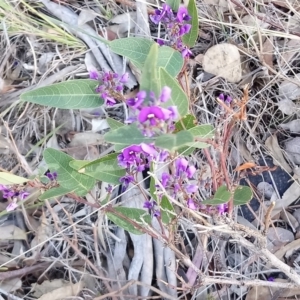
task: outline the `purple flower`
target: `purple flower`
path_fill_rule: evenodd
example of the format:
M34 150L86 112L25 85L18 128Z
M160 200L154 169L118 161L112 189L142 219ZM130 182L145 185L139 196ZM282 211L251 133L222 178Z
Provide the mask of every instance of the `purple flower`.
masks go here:
M160 211L158 210L154 210L153 215L155 217L160 217L161 215Z
M184 21L189 21L191 18L188 13L188 11L186 7L182 6L183 7L180 7L177 13L177 19L180 23Z
M178 114L179 116L177 106L172 106L167 109L170 111L170 117L173 121L174 120L178 119Z
M6 208L6 210L7 212L15 210L18 206L15 202L11 202L11 204L10 202Z
M187 175L187 176L189 179L193 177L194 173L196 172L196 168L193 166L189 166L186 171Z
M179 36L182 36L186 34L190 31L191 27L191 25L189 24L185 24L181 26L179 30Z
M52 172L54 173L49 172L47 173L46 174L46 175L50 181L56 180L57 176L57 172Z
M21 201L22 200L26 199L29 195L29 193L24 191L23 191L19 193L19 197Z
M225 94L225 95L222 93L221 93L218 98L223 101L227 104L230 104L232 100L232 96L231 98L230 96Z
M122 75L119 81L121 82L119 83L127 83L127 82L129 78L129 75L130 74L126 73Z
M99 79L99 75L97 71L90 71L89 74L90 79L97 80Z
M154 15L150 16L151 21L156 24L157 24L165 19L163 18L168 18L171 13L172 15L172 11L169 5L163 3L162 10L156 9Z
M138 116L139 122L144 123L148 121L149 121L152 126L156 126L160 120L166 120L165 111L164 113L163 109L157 106L149 106L151 107L146 107L142 108Z
M197 206L193 199L189 198L191 199L188 199L187 204L188 208L193 209L191 210L196 210L197 208Z
M147 95L145 91L139 91L136 96L135 98L131 98L126 101L127 105L135 109L140 109L142 104L144 101Z
M153 207L153 203L149 201L145 201L143 207L148 209L152 209Z
M273 277L269 277L267 280L271 282L274 282L274 278Z
M122 154L122 158L119 154L118 158L120 164L122 161L123 163L130 164L134 163L138 158L138 153L139 155L142 151L142 149L140 145L133 145L123 149L121 156ZM120 156L120 161L119 159Z
M134 177L130 175L126 175L122 177L118 180L122 183L123 187L122 185L122 192L124 192L126 190L130 183L134 181Z
M141 143L140 146L142 150L145 153L151 156L155 156L157 155L157 151L153 145L144 143Z
M103 93L102 95L103 99L105 100L105 104L108 106L112 107L113 106L117 103L115 99L111 97L106 95L106 97L103 97Z
M163 174L162 172L161 182L163 187L166 187L168 184L170 180L170 176L169 174L164 172Z
M176 172L176 176L180 176L182 174L180 173L186 172L186 170L188 166L188 161L184 158L178 158L178 160L177 158L175 162Z
M166 86L162 88L161 95L160 93L159 99L162 103L166 102L170 99L171 95L171 88L170 88Z
M181 51L181 53L183 58L188 57L192 54L191 50L186 47Z
M197 192L198 188L198 187L197 185L189 184L185 186L185 188L186 192L190 194L193 193Z
M226 203L224 203L219 205L218 204L217 208L220 215L221 215L225 214L228 210L228 204Z

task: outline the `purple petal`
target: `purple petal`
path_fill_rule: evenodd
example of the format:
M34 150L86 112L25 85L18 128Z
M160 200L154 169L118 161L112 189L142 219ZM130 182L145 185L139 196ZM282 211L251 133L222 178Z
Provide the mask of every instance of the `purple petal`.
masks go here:
M192 178L195 172L196 172L196 168L193 166L189 166L186 171L187 175L188 178Z
M110 107L115 105L116 104L116 100L113 98L109 96L108 95L105 99L105 103L107 106L111 106Z
M179 115L178 112L177 106L172 106L167 109L171 112L170 117L172 120L177 120Z
M6 206L6 211L9 211L7 212L15 210L18 206L15 202L10 202L12 203L8 204L7 208Z
M22 191L24 192L20 192L19 196L21 200L22 200L26 199L29 195L29 192Z
M157 39L157 43L161 46L165 45L165 41L161 39Z
M157 155L157 152L155 148L154 147L154 146L144 143L141 143L140 145L142 150L147 154L153 156Z
M196 210L197 208L197 206L193 200L194 199L188 199L187 204L188 208L193 209L191 210Z
M145 201L143 207L149 209L151 209L153 206L153 204L149 201Z
M160 217L161 215L161 214L159 210L155 210L153 214L154 217Z
M181 26L179 32L179 36L182 36L186 34L190 31L191 27L191 25L189 24L185 24Z
M165 187L167 186L170 179L170 175L169 174L164 172L162 175L161 180L161 182L164 188Z
M126 83L127 82L129 78L129 74L127 73L126 73L122 75L120 79L121 84L122 83Z
M170 99L171 95L171 88L170 88L166 86L164 87L163 87L159 98L161 102L166 102Z
M0 191L2 191L8 189L5 185L1 184L0 185Z
M188 166L188 161L186 159L182 158L177 158L179 159L176 159L175 163L176 169L177 172L176 173L178 177L180 174L180 172L185 172Z
M188 11L186 7L182 6L183 7L180 7L177 13L177 19L179 22L188 21L192 18L188 15Z
M99 79L99 75L97 71L90 71L89 74L90 79L97 80Z
M149 106L151 107L146 107L142 108L138 116L139 122L143 123L149 120L150 120L151 123L151 119L153 120L154 118L160 120L165 120L165 115L160 107L154 106Z
M186 185L185 188L186 192L190 194L193 193L197 192L198 188L198 187L197 185L189 184L191 185Z

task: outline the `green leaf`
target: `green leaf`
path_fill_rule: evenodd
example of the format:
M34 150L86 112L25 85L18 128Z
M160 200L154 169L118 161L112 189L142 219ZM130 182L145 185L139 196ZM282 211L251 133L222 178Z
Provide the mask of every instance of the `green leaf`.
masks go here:
M139 230L132 224L128 221L127 222L126 218L139 224L139 225L144 226L142 220L144 220L149 225L151 221L151 217L145 210L141 209L122 207L117 207L113 209L119 214L116 214L112 212L107 212L106 214L109 220L110 220L118 226L129 232L138 235L140 235L144 233ZM122 214L125 218L122 218L121 216Z
M45 200L53 198L58 197L65 195L74 191L74 190L66 188L59 186L61 187L55 187L48 190L43 193L39 198L41 200Z
M214 137L214 130L213 126L206 124L202 124L204 125L198 125L193 127L188 130L193 136L195 138L210 138ZM211 146L207 143L198 141L197 141L187 144L189 146L195 148L203 149L204 148L210 147Z
M64 109L74 109L93 108L101 106L105 102L100 97L95 91L95 88L99 85L98 81L86 79L82 79L78 80L73 80L59 83L44 87L39 88L32 91L26 92L21 95L21 100L42 105Z
M251 188L247 186L239 186L235 189L233 197L233 204L236 205L242 205L247 203L252 199L253 195Z
M111 118L108 118L106 119L108 124L109 125L111 130L114 130L124 126L126 125L122 123Z
M182 39L183 43L189 47L193 47L195 44L198 37L199 24L197 8L196 5L195 0L189 0L188 7L187 7L190 17L191 15L191 20L187 23L190 23L192 26L190 31L182 37Z
M151 48L146 60L142 71L142 75L140 81L140 90L146 90L144 91L150 92L150 91L154 92L156 96L158 96L161 90L159 86L158 75L158 69L157 65L158 55L158 45L159 44L155 43L151 46Z
M27 179L22 177L6 172L0 172L0 184L7 185L20 184L30 181Z
M113 144L122 146L121 149L130 145L135 144L145 143L149 143L153 141L153 139L148 137L145 137L137 127L134 123L130 125L124 126L117 129L109 132L104 135L104 137L105 141Z
M166 196L163 196L161 201L160 204L161 210L161 214L162 222L165 224L169 224L175 216L175 212L173 207L172 205Z
M191 128L187 130L196 138L213 138L215 133L214 127L212 125L204 124L202 125L198 125Z
M180 0L167 0L166 3L171 7L173 11L177 12L180 4Z
M128 38L116 39L110 42L109 45L110 49L114 52L129 59L140 69L142 69L146 60L146 59L151 47L154 43L152 40L141 38L133 37L135 38Z
M215 194L213 199L203 201L202 204L214 205L218 205L221 204L226 203L230 200L231 194L227 189L227 187L226 186L222 186L220 187L219 187Z
M81 174L76 171L69 166L70 162L74 159L72 157L62 152L55 149L48 148L44 152L44 158L51 172L56 171L58 175L57 180L60 185L65 188L69 190L73 190L77 195L82 196L86 195L95 185L95 180L83 174Z
M197 122L195 117L193 115L189 114L188 114L178 121L176 122L175 127L176 131L187 130L191 129L191 128L195 127Z
M177 151L179 155L187 155L185 156L191 155L196 148L195 147L187 146L189 147L184 146L186 147L180 147Z
M155 143L156 146L166 149L171 150L177 149L193 141L193 137L191 133L187 131L181 131L176 134L165 134L160 136L156 138Z
M178 112L180 116L181 117L185 116L188 112L189 106L189 102L186 94L179 85L175 79L166 72L163 68L159 68L159 72L160 90L165 86L166 86L170 87L172 91L171 95L171 99L165 103L164 102L164 107L173 106L177 106Z
M158 52L157 67L161 67L165 69L169 74L170 76L175 77L178 75L182 68L184 63L181 53L177 51L170 47L164 46L160 47L159 46Z
M112 158L108 159L100 161L100 160L96 162L94 161L80 169L79 172L86 175L101 181L113 184L120 184L120 181L119 181L121 177L125 176L126 172L125 168L121 168L118 164L116 157L110 157Z

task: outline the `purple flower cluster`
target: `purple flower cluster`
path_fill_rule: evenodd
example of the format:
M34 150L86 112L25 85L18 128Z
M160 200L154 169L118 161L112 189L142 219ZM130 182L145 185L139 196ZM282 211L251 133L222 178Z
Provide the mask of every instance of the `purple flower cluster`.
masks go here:
M148 200L144 202L144 206L143 207L148 209L149 213L153 215L155 217L159 217L161 216L160 209L159 209L157 204L156 201L153 200L151 201Z
M218 98L225 103L225 104L230 105L230 104L232 101L232 97L231 97L228 95L221 93Z
M49 172L47 173L46 174L47 178L51 181L55 181L57 178L57 172L51 172L53 173Z
M19 200L23 200L29 196L29 193L23 190L18 190L12 187L10 187L0 184L0 190L2 193L2 197L5 199L9 199L14 198L12 202L8 205L6 209L7 211L11 211L17 208L18 205L16 203L18 197Z
M171 47L181 52L183 57L188 57L192 52L183 44L182 40L182 36L188 33L191 29L191 25L185 22L191 21L191 16L189 16L187 8L182 6L178 10L177 14L173 12L170 6L164 3L162 9L156 9L155 14L150 17L153 23L157 24L160 23L165 27L168 40L164 40L160 39L157 42L161 45L166 45Z
M118 155L117 160L118 158L118 163L121 167L125 167L126 168L128 173L130 174L137 171L138 172L145 170L145 168L149 166L149 162L153 159L157 157L158 153L154 146L150 144L140 143L142 144L136 145L132 145L123 149L121 154Z
M193 198L198 190L198 186L194 184L189 183L189 180L192 179L197 169L193 166L190 166L188 161L185 158L181 157L175 160L174 165L174 174L171 175L167 173L163 173L161 177L161 185L169 191L173 190L173 196L177 196L180 192L184 196L187 201L188 207L192 209L197 209L197 206L193 199Z
M162 91L158 98L157 98L153 92L149 92L149 101L146 101L147 93L143 91L138 92L135 98L131 98L127 100L127 105L133 109L136 115L132 117L126 122L131 122L138 121L140 127L144 135L151 137L159 133L168 133L172 132L175 128L174 122L178 117L178 112L176 106L171 106L167 108L164 108L159 105L166 102L170 99L171 95L171 89L168 87L163 87Z
M104 100L106 105L108 106L112 106L116 104L118 100L122 100L123 98L122 94L124 87L124 85L128 80L129 75L126 73L121 76L116 73L108 72L100 72L92 71L94 72L90 72L90 78L96 80L98 80L102 83L96 88L96 92L100 93L101 96Z

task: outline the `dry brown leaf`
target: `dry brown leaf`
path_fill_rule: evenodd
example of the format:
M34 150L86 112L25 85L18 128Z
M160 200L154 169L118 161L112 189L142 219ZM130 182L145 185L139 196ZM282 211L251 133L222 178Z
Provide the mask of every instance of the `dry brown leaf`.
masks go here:
M203 3L206 5L211 5L215 7L219 11L225 12L228 11L230 6L235 7L236 7L236 5L232 3L230 3L231 5L229 6L229 2L226 0L203 0Z
M238 48L234 45L226 43L222 43L224 44L219 44L212 47L208 49L204 56L203 61L203 68L206 72L222 77L228 81L235 83L241 80L242 77L241 60L240 54Z
M280 199L279 199L275 202L275 206L273 210L272 209L271 217L273 217L277 214L282 211L282 209L287 207L299 198L300 194L300 186L298 181L295 181L287 190Z
M289 159L299 166L300 162L300 137L297 137L290 140L285 143L285 150Z
M273 158L273 161L274 165L280 166L283 169L288 173L291 173L292 171L291 167L289 166L284 157L282 153L282 151L278 143L277 137L276 135L272 135L265 141L265 145L268 150L270 151Z
M265 62L270 68L274 69L273 62L274 46L273 41L273 37L272 35L268 37L267 37L265 42L263 44L263 58ZM269 71L270 73L270 70Z
M296 100L300 97L300 89L299 85L295 84L288 80L284 80L279 86L279 95L281 99ZM300 74L297 74L293 77L290 78L295 82L299 82L300 78Z
M14 225L9 225L5 226L1 226L0 229L0 240L27 240L27 236L25 231Z
M295 54L299 53L300 44L300 40L298 39L291 39L293 40L289 40L285 45L285 52L281 53L280 64L281 68L283 68L290 63L291 59L293 58Z
M276 299L273 297L275 292L279 290L278 288L263 287L259 286L261 287L253 287L248 293L246 297L246 300L259 300L264 299L262 300L267 300ZM280 296L284 298L288 297L292 297L300 294L300 288L294 288L292 289L280 290L280 291ZM275 282L288 283L288 280L278 278L274 280Z
M74 147L92 145L99 145L103 143L104 141L103 135L93 132L80 132L78 133L70 133L69 136L71 141L68 146L69 147Z
M44 242L50 237L52 236L51 226L49 226L49 223L44 213L43 213L41 217L40 218L40 224L34 237L31 243L31 248L35 247L35 246L40 244ZM39 249L37 248L31 251L33 252L32 256L33 256L39 252Z
M258 31L260 28L264 28L265 29L271 26L257 17L258 16L262 18L265 18L265 14L261 13L257 13L257 16L250 15L250 14L245 15L241 20L244 27L241 28L241 30L243 30L247 33L253 34L253 33Z
M280 215L281 219L287 223L295 230L299 225L299 223L297 219L292 214L287 211L282 211Z
M294 120L290 122L283 124L278 125L282 128L282 129L291 131L293 133L300 133L300 119L296 119L298 120Z
M55 279L50 281L48 280L43 281L41 284L35 284L37 283L30 285L32 286L31 290L36 298L40 297L47 293L51 292L64 286L69 284L69 282L62 279Z
M40 300L59 300L64 299L68 297L76 296L84 287L84 283L83 282L79 282L75 284L70 283L66 284L65 284L61 287L53 290L42 295L39 299Z
M271 241L273 245L278 246L294 241L294 234L290 231L286 229L279 227L272 227L268 229L267 238Z
M13 292L21 288L22 286L22 282L20 278L13 278L13 279L2 281L0 286L2 290L3 290L9 293Z
M78 18L77 22L79 26L85 24L90 21L91 21L97 16L96 12L90 9L86 9L82 8Z

